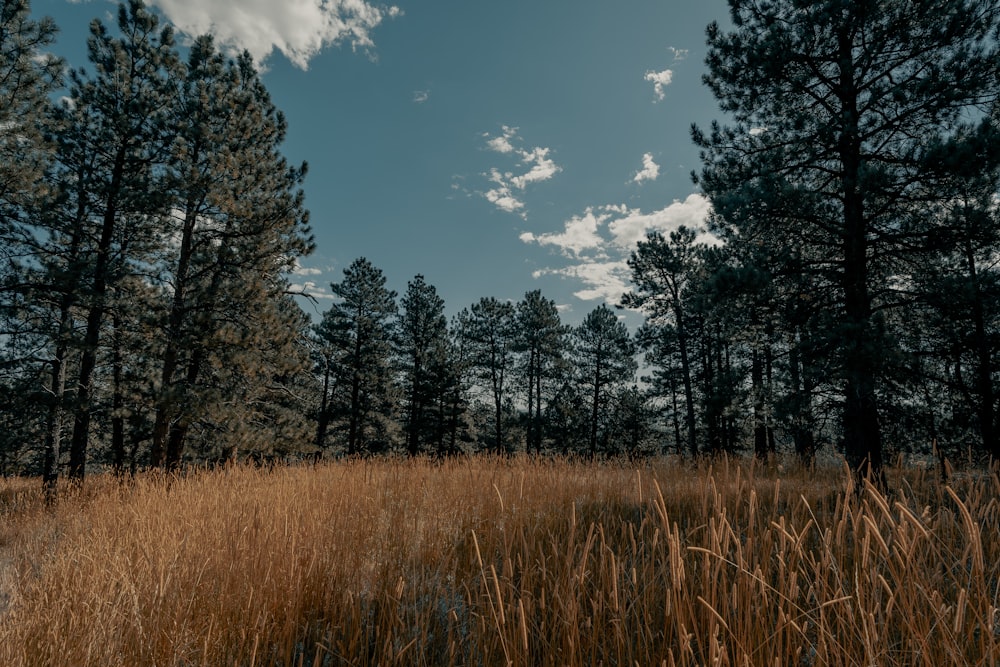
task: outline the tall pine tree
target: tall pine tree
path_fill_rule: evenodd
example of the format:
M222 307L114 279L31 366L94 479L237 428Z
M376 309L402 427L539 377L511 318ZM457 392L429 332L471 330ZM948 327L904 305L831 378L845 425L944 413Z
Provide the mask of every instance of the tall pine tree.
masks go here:
M335 351L334 371L339 392L334 398L334 409L346 433L346 449L349 456L369 452L388 443L388 427L393 401L392 345L393 339L393 322L397 312L396 293L387 288L384 273L365 258L359 258L344 270L343 280L330 286L338 301L325 313L316 333Z
M94 374L99 358L103 327L116 283L126 272L130 257L120 241L140 232L130 228L146 226L166 213L167 201L163 167L172 138L168 115L173 103L173 84L178 71L171 28L160 29L156 17L145 8L140 0L132 0L118 9L118 36L112 36L100 21L93 21L88 46L89 58L95 71L92 79L80 71L73 71L69 124L61 131L75 134L77 146L97 159L87 189L93 224L92 257L83 277L80 303L86 313L80 363L75 384L76 402L70 453L70 476L78 480L84 477L93 408Z
M426 283L422 275L417 275L408 285L401 301L402 311L397 322L397 344L401 370L404 429L407 451L411 456L421 453L428 441L443 437L440 420L435 419L435 412L440 413L447 386L447 362L448 330L443 301L433 286Z
M557 375L559 363L563 357L568 329L562 325L555 302L542 296L539 289L526 293L524 299L516 305L516 349L521 355L521 380L525 385L527 397L526 450L541 453L544 429L543 390L548 382Z
M598 445L607 434L607 428L602 430L602 426L609 418L611 393L614 388L633 382L637 367L633 342L626 326L607 306L603 304L588 314L582 323L573 331L576 342L575 356L581 384L589 390L589 455L594 458L598 452Z
M267 433L254 409L259 391L273 381L270 375L304 370L307 357L304 347L285 348L301 336L301 314L286 303L287 275L299 258L312 250L301 188L306 166L290 167L279 151L287 130L284 117L274 106L248 54L227 61L216 49L211 38L203 35L192 45L171 118L175 132L170 161L172 210L158 272L165 287L158 398L151 450L152 464L174 467L180 463L190 427L197 422L210 427L216 440L224 423L256 424L261 435ZM245 437L230 433L229 453Z
M909 252L913 238L908 220L921 215L936 196L933 185L935 167L928 147L957 132L966 120L979 114L999 94L997 34L1000 6L991 0L843 0L754 2L729 0L733 29L709 26L706 83L736 123L727 129L715 124L709 134L695 129L693 138L702 148L704 166L699 180L719 216L743 238L758 238L755 225L777 226L788 232L765 237L780 244L800 239L808 256L821 261L838 293L838 362L843 394L842 435L847 463L860 475L882 477L883 448L877 393L888 343L878 311L892 305L893 259Z

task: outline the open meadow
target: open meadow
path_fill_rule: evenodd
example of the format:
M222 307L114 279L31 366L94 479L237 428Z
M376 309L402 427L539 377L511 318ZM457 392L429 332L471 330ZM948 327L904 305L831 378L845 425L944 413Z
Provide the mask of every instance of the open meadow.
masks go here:
M773 471L747 462L721 462L696 468L671 460L631 465L471 458L444 462L393 460L344 462L267 470L240 466L171 478L142 476L124 485L109 476L92 478L82 490L65 491L55 509L46 509L37 480L0 480L0 664L10 666L383 665L1000 665L1000 489L995 475L957 477L943 487L931 473L890 469L890 496L868 488L855 493L843 469Z

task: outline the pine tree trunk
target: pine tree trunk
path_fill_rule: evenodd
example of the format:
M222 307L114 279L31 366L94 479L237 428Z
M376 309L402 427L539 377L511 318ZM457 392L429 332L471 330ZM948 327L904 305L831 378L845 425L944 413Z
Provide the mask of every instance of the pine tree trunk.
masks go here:
M602 375L601 360L602 350L599 343L596 352L594 387L591 415L590 452L591 459L596 458L597 450L597 444L598 426L600 395L603 380Z
M171 425L168 433L165 456L165 466L168 471L176 471L180 466L183 456L186 438L189 428L190 421L186 415L181 414ZM193 352L184 382L185 395L183 401L189 400L191 389L196 386L204 360L205 352L204 348L200 347Z
M413 364L413 376L411 382L407 440L408 452L410 456L417 456L420 451L420 434L422 429L423 415L423 409L420 398L419 385L423 382L421 364L418 358L419 355L414 355Z
M528 372L527 384L528 388L527 421L526 448L526 452L530 452L534 443L534 379L536 371L536 349L533 344L529 349Z
M1000 439L997 435L996 400L992 379L993 366L985 320L982 291L976 266L974 251L971 241L968 237L965 241L965 253L968 275L972 289L972 313L974 328L974 346L976 357L975 382L976 394L976 410L984 450L995 461L1000 461Z
M751 352L751 374L753 405L754 437L754 456L760 460L766 460L768 455L767 428L764 415L763 363L759 349L755 345Z
M801 361L798 345L799 341L794 341L789 351L789 364L791 387L793 395L792 433L795 451L801 462L810 468L813 464L815 459L815 436L812 429L811 403L812 387Z
M151 465L155 467L163 466L166 461L166 442L170 423L175 419L177 410L171 390L177 368L186 309L188 275L194 246L194 233L197 220L198 204L193 198L188 198L182 230L177 269L174 278L174 291L168 320L166 342L160 376L160 388L161 396L157 404L151 448ZM192 161L197 162L200 151L200 144L195 144Z
M329 404L330 396L329 389L331 373L331 367L330 360L328 355L324 355L324 374L321 404L319 412L315 444L318 449L318 454L320 456L325 445L326 435L329 423Z
M535 448L536 454L541 454L543 437L543 425L541 392L542 390L541 369L539 368L535 375L536 387L536 402L535 407L536 413L534 421L535 435Z
M112 177L106 200L101 233L96 253L88 314L77 385L77 404L70 447L69 477L79 483L84 479L92 412L91 407L93 373L96 367L101 328L105 312L110 270L111 250L117 219L117 199L121 191L128 145L122 142L115 155Z
M44 451L42 480L46 503L50 505L56 500L58 480L58 460L60 455L61 441L64 424L65 407L66 361L66 348L65 344L60 344L52 361L51 380L51 403L49 407L45 447ZM68 312L63 316L68 320Z
M686 413L685 417L687 432L688 449L692 457L698 456L698 448L695 421L694 396L692 382L691 366L688 349L688 338L685 326L683 322L683 312L679 305L675 305L674 310L677 323L678 345L681 360L682 382L684 390Z
M841 26L838 38L840 65L839 95L843 125L838 147L842 171L841 182L843 197L843 242L842 285L845 309L845 407L843 417L844 450L847 463L859 479L869 479L878 484L884 483L881 435L875 391L875 373L873 365L878 352L871 334L871 300L868 288L868 232L860 180L862 171L861 142L858 126L858 93L855 82L854 57L850 26Z
M682 440L677 393L676 379L671 371L669 377L672 406L672 413L671 417L674 432L675 448L678 455L684 456L684 444Z
M125 431L123 411L124 407L123 386L123 357L121 339L121 329L122 325L120 315L116 312L113 318L112 345L112 415L111 419L112 431L111 447L114 472L119 476L124 476L126 455L125 448Z

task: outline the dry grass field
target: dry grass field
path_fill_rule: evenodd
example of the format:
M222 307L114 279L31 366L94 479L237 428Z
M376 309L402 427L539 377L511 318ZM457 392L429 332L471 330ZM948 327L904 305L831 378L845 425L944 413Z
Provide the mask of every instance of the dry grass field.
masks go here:
M567 665L998 665L1000 659L1000 491L995 476L963 478L944 488L930 475L892 470L889 498L869 488L854 494L843 469L774 472L743 462L693 468L666 461L635 466L554 461L467 459L438 465L427 461L363 461L267 470L239 467L167 479L149 476L122 486L112 478L96 478L46 510L36 481L0 480L0 665L158 665Z

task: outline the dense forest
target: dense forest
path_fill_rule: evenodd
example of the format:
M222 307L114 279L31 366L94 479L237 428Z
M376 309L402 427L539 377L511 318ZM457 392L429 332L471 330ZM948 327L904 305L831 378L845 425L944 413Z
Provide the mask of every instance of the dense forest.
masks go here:
M303 191L307 167L288 163L280 150L287 126L248 54L231 58L206 35L183 47L140 0L121 5L116 27L93 21L86 69L73 69L48 54L57 26L32 16L27 0L1 0L0 39L0 474L40 474L53 492L62 473L78 480L96 466L123 472L250 457L265 460L399 452L442 456L474 451L578 454L588 456L794 452L808 462L821 450L840 452L856 472L879 474L887 455L907 452L983 460L1000 456L1000 6L991 0L731 1L731 26L709 25L706 83L730 123L691 127L703 160L695 181L713 205L708 225L720 243L704 244L692 228L647 235L630 256L633 286L617 305L643 312L646 325L631 333L611 306L600 305L574 327L563 325L556 303L534 290L516 302L485 297L449 318L435 287L416 275L401 296L388 288L382 271L362 257L343 270L332 307L314 324L289 286L289 272L313 249Z

